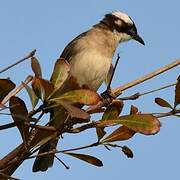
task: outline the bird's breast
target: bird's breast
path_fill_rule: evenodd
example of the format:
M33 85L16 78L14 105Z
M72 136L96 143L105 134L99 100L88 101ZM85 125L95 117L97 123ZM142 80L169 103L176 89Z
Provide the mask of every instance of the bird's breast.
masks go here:
M71 69L70 71L71 75L75 77L79 85L82 86L84 85L89 87L91 89L96 91L98 89L105 79L109 70L111 62L111 57L107 57L100 53L96 50L85 50L75 55L74 57L72 56L70 60Z

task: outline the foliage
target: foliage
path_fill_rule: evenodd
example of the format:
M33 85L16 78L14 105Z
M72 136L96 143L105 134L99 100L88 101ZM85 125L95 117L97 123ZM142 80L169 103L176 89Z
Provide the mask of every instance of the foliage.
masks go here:
M159 119L162 117L174 115L178 117L180 116L180 110L178 105L180 104L180 78L179 76L175 87L174 104L172 105L164 99L159 97L155 98L155 103L164 109L165 108L169 110L169 111L162 113L141 113L138 108L132 105L129 114L125 114L121 115L126 98L120 98L112 96L109 94L105 97L87 88L77 87L61 94L64 82L72 78L69 74L70 68L69 64L65 59L61 58L57 60L50 80L43 79L40 64L34 54L31 54L31 66L34 73L31 85L28 85L24 82L13 91L15 87L15 83L8 79L0 79L0 93L1 111L9 109L13 121L12 123L0 126L0 130L6 129L14 126L18 128L22 138L22 144L12 153L10 153L0 161L0 176L5 177L10 176L16 169L15 165L25 159L34 158L38 156L43 156L49 154L54 154L61 153L69 155L96 166L103 166L102 161L95 157L89 155L74 153L74 151L96 146L103 146L110 150L110 148L120 148L125 155L129 158L133 158L133 152L129 147L116 144L112 144L112 142L118 142L128 140L138 133L146 135L154 135L160 131L161 124ZM44 153L36 155L35 153L40 149L40 146L44 145L51 140L54 140L66 133L78 133L91 128L95 128L97 135L97 142L82 147L78 147L73 149L48 151ZM16 96L16 90L21 87L24 86L30 99L32 106L31 110L27 109L26 104L20 97ZM44 126L42 125L44 114L50 113L54 112L54 116L50 118L50 122ZM102 113L102 118L96 121L92 121L90 115L94 113ZM67 118L61 122L56 122L58 115L66 115ZM107 134L106 129L112 126L118 127L109 134ZM111 67L106 82L109 82L113 73L113 67ZM11 159L15 159L13 163L11 163ZM4 103L9 102L9 106ZM82 108L85 104L87 108ZM55 124L51 125L53 120ZM139 93L136 98L140 97ZM38 103L40 99L41 103Z

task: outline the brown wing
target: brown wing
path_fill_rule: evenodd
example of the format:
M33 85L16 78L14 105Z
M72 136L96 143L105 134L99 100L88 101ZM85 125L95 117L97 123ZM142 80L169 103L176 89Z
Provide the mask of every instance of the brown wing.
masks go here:
M65 60L70 60L72 56L76 55L76 53L78 53L79 48L78 51L76 45L81 39L81 38L85 37L88 32L89 31L85 32L81 34L72 40L65 48L60 56L62 58L67 59Z

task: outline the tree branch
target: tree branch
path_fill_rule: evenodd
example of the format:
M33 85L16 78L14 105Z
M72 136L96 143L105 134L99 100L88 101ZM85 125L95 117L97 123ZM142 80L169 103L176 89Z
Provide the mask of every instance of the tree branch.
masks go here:
M34 56L36 51L36 49L35 49L26 56L22 59L17 61L17 62L5 68L0 71L0 74L6 71L20 63L21 63L26 60Z
M117 96L119 96L121 93L123 91L139 84L152 78L160 74L173 68L176 66L180 65L180 61L179 59L167 65L152 72L144 76L133 81L119 87L112 90L112 93L116 95Z
M25 84L27 84L32 81L33 77L34 76L29 76L31 75L27 76L27 77L24 82L20 83L22 84L20 85L12 92L7 95L3 100L0 105L0 106L4 106L9 100L12 96L14 96L19 92L25 87Z

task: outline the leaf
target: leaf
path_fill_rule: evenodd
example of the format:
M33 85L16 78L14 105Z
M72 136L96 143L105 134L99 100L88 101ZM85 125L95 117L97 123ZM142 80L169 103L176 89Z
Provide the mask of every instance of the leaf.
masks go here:
M122 126L116 129L116 130L111 133L113 134L111 134L101 141L103 143L107 142L122 141L127 140L134 136L134 135L136 132L134 130L130 129L129 128L125 126Z
M118 117L122 110L123 106L123 105L122 101L116 100L114 100L107 108L104 113L102 119L104 121L109 119L113 119Z
M86 162L99 167L102 167L103 165L102 161L95 157L89 155L81 154L66 152L64 153L74 157Z
M23 141L26 142L28 140L29 136L29 127L27 126L22 122L27 121L29 122L28 117L28 112L25 104L24 101L17 97L13 96L10 99L9 103L10 109L10 111L12 115L12 117L18 128L21 134Z
M36 77L41 77L42 79L42 73L40 64L36 57L32 57L31 60L31 67Z
M128 147L127 146L123 146L122 148L122 152L129 158L133 158L133 154L132 150Z
M67 101L64 101L62 100L57 102L64 107L70 114L71 118L77 118L85 120L88 120L89 122L90 116L90 115L83 110L77 107L72 105Z
M131 105L130 114L137 114L138 112L138 108L135 106Z
M110 68L107 75L105 80L105 84L108 86L110 82L110 80L112 76L114 69L113 64L111 64Z
M174 105L175 107L179 105L180 103L180 75L177 80L178 81L175 88L175 100Z
M33 79L32 86L33 90L38 98L39 98L44 101L44 100L48 100L47 99L51 94L53 92L54 88L53 84L49 81L38 77L36 77Z
M122 101L116 100L114 100L106 109L103 115L102 120L103 121L110 120L108 119L113 119L117 118L122 110L123 106L123 105ZM98 138L98 140L102 139L106 133L106 130L105 132L104 127L98 127L97 126L96 131Z
M161 98L155 98L155 103L162 107L165 107L173 109L171 105L165 100Z
M12 91L16 86L11 80L7 79L0 79L0 102L4 99L6 95L8 95L10 91Z
M27 91L30 98L31 103L33 108L35 108L37 104L39 99L36 95L32 88L30 87L26 84L24 84L26 91Z
M100 120L97 124L97 127L113 126L114 125L120 124L124 125L129 128L135 131L146 135L150 135L158 133L160 130L160 126L161 126L160 122L156 117L151 114L135 114L133 115L128 115L122 116L118 118L113 120L103 121L101 122Z
M55 89L58 88L62 87L61 86L67 78L69 74L70 68L69 63L63 58L61 58L57 60L55 64L53 72L50 80L54 85Z
M101 97L94 91L87 89L81 89L77 90L69 91L60 96L56 98L51 99L50 101L57 102L62 100L66 100L70 101L74 103L77 103L85 105L94 105L98 103L100 101Z
M32 149L37 147L40 146L44 145L46 143L51 140L56 138L57 137L57 133L55 132L44 130L38 129L33 137L33 138L29 143L30 148Z
M102 138L103 138L106 133L106 132L103 127L99 128L97 126L96 131L98 139L99 142Z

